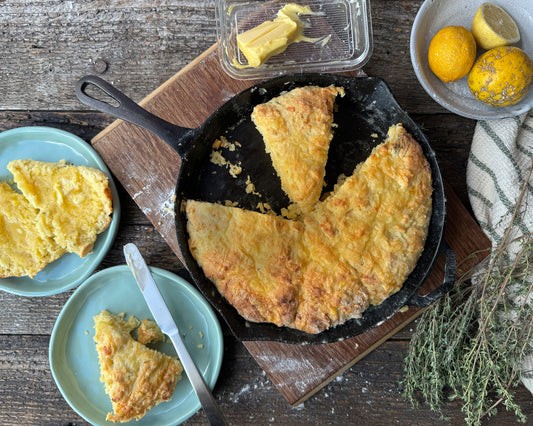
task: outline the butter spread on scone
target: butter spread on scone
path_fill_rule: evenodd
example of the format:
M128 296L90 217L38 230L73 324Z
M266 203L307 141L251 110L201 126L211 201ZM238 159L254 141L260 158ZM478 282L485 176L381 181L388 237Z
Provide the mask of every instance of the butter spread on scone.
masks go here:
M330 143L333 137L333 113L334 103L337 95L344 96L344 88L332 86L327 87L309 86L296 88L264 103L255 106L251 116L252 120L263 137L266 150L271 156L273 166L280 178L282 188L287 194L290 200L298 205L303 212L311 210L320 197L324 184L325 169Z
M69 165L62 161L58 163L52 163L33 160L16 160L10 162L7 167L14 177L15 182L22 193L34 207L42 212L44 219L54 236L55 241L67 251L72 252L84 257L92 251L97 235L105 230L111 221L112 205L112 199L107 176L100 170L90 167Z
M126 422L134 419L139 420L152 408L162 402L170 400L177 383L181 379L182 366L178 359L149 348L132 338L131 333L140 323L136 318L130 317L128 321L105 310L94 317L95 325L95 339L100 368L100 379L105 385L105 390L111 400L113 408L113 413L108 413L106 420L114 422Z
M90 167L67 165L63 160L58 163L51 163L32 160L16 160L9 163L7 167L12 172L14 182L19 192L5 182L0 182L0 277L13 277L28 276L32 278L41 270L66 252L73 252L83 257L92 251L97 235L105 230L110 223L113 210L112 199L107 176L102 171Z
M295 221L217 204L188 200L185 207L188 221L189 245L192 254L208 278L245 319L256 322L268 322L301 330L308 333L317 333L360 316L371 303L375 305L399 290L414 267L424 247L432 206L431 170L419 144L398 124L390 128L387 140L376 147L366 161L357 166L353 174L337 185L332 193L323 201L316 202L312 210Z
M49 229L45 226L43 215L29 203L27 199L4 182L0 182L0 278L27 276L33 277L48 264L52 262L65 253L64 249L56 243Z

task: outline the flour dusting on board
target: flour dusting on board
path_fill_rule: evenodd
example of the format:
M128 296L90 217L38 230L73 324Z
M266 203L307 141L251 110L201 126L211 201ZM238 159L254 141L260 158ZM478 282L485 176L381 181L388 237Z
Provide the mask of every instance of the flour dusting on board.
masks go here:
M235 95L236 94L232 92L227 90L227 89L222 88L220 92L221 94L221 100L224 102L226 102L233 98Z
M131 195L133 200L138 204L144 214L150 217L155 215L157 219L157 225L160 227L164 225L169 229L173 227L175 216L175 204L176 196L174 186L169 190L160 190L156 184L157 175L151 175L150 177L142 179L143 185L141 189ZM127 183L125 188L129 189L133 186ZM149 199L154 196L153 200Z
M176 195L174 190L171 191L171 192L163 202L161 205L161 211L163 216L168 215L172 215L170 216L175 217L175 205Z
M232 398L230 398L230 400L233 404L234 403L238 402L241 396L250 392L250 386L251 385L247 384L241 388L237 393L233 394Z
M321 369L317 369L312 363L307 360L297 359L287 357L283 354L271 356L268 355L264 356L258 355L257 359L273 366L272 374L288 374L292 377L299 377L293 384L299 391L304 392L308 390L310 386L314 386L318 382L323 381L323 376ZM290 385L281 382L277 385L280 387L288 386ZM315 374L311 372L317 372Z

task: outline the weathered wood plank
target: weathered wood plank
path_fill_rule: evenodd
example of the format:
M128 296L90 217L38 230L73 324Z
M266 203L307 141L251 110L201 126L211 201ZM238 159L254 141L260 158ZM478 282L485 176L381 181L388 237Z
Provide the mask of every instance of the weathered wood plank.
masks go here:
M139 101L216 42L215 8L213 0L154 1L144 0L133 3L126 1L69 1L37 0L25 1L7 0L1 3L0 18L0 44L3 48L3 57L0 63L0 85L1 89L0 110L62 110L85 109L75 97L74 88L78 78L87 74L102 73L101 62L105 63L104 76L115 84L121 86L134 100ZM421 1L417 0L394 1L370 1L374 36L374 48L370 61L364 66L368 75L382 77L387 81L395 95L409 112L448 113L426 94L418 82L411 65L409 50L410 30Z
M113 121L108 115L92 111L86 112L56 111L41 110L37 111L0 110L0 131L3 131L15 128L29 126L46 126L60 129L74 134L87 142L99 132Z
M23 1L7 0L0 3L0 45L2 49L2 58L0 62L1 90L0 109L6 110L11 109L80 109L80 104L74 95L75 82L83 75L96 73L95 61L103 61L107 64L106 75L117 84L127 82L132 98L139 100L184 66L191 60L216 41L214 4L211 0L155 1L144 0L133 2L117 0L111 1L71 1L39 0Z
M453 425L462 423L462 416L458 403L449 403L443 414L450 417L446 422L423 405L417 409L413 409L402 396L402 390L399 384L402 378L403 359L407 349L407 341L389 341L328 385L321 391L296 408L290 407L280 395L277 390L241 345L229 342L225 350L225 364L214 392L215 397L232 424L358 424L383 425L395 422L412 425ZM64 401L48 370L47 347L49 340L48 336L0 336L0 398L4 408L0 409L0 424L7 426L26 424L53 425L87 425ZM512 415L503 411L486 425L511 425L516 423ZM522 388L517 395L517 399L528 413L533 413L533 407L527 391ZM200 410L186 424L206 424L204 415Z
M365 72L369 75L383 78L389 85L392 92L405 110L411 113L429 114L450 113L434 101L424 90L418 81L411 64L409 42L412 25L422 2L418 1L371 1L373 29L374 33L374 52L370 61L364 66Z

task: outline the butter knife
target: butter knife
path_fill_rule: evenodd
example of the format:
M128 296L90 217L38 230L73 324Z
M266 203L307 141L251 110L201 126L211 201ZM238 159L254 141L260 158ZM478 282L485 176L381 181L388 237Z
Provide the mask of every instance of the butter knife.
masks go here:
M143 258L135 244L127 243L123 248L126 261L133 274L149 308L155 320L162 332L168 336L174 345L183 368L195 392L199 399L208 420L211 425L227 425L225 418L218 407L212 394L196 366L183 342L177 326L171 315L161 294Z

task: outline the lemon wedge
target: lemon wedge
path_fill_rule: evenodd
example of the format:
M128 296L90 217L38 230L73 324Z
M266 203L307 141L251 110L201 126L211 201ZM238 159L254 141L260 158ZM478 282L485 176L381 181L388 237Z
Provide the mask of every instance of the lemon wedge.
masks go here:
M518 27L512 17L502 8L495 4L487 2L482 4L478 9L474 17L471 30L478 45L482 48L488 50L497 47L504 46L516 43L520 40L520 33Z

